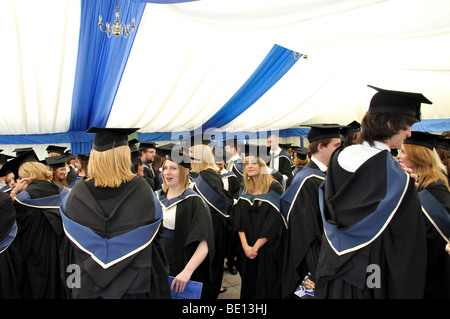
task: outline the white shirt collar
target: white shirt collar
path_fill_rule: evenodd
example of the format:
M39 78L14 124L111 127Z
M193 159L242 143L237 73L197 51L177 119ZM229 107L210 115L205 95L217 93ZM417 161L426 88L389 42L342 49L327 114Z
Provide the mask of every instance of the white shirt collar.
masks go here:
M372 147L382 150L388 150L390 152L391 149L390 148L388 145L382 142L378 141L374 141L374 146ZM368 142L364 141L362 144L362 145L371 147Z
M327 166L320 161L316 158L313 156L311 156L311 160L317 165L322 172L325 172L327 170Z
M274 151L275 150L271 150L271 154L272 153L276 155L280 153L282 149L279 147Z

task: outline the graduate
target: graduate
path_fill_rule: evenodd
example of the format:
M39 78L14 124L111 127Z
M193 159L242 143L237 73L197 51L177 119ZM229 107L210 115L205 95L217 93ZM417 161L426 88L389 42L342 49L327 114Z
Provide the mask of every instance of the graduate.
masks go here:
M243 162L243 158L240 155L240 151L244 146L243 144L239 143L237 139L229 139L225 141L225 146L224 148L227 154L226 158L230 158L226 162L225 168L230 172L234 173L238 179L240 184L242 182L243 174L243 170L242 166Z
M16 184L10 193L16 212L18 231L16 239L20 244L21 253L23 257L23 273L20 288L22 299L57 299L66 298L64 284L60 275L60 249L64 237L59 207L63 199L69 193L68 189L52 181L52 174L44 164L40 163L34 151L30 150L15 158L11 163L15 176L19 176Z
M3 185L0 190L1 192L5 192L9 194L9 193L14 186L16 181L15 177L9 164L7 163L12 159L16 157L4 154L0 154L0 160L1 164L0 173L0 178L3 178Z
M265 156L267 156L266 147L255 147L250 147L244 159L244 185L234 209L233 224L240 238L241 246L237 264L242 281L240 299L277 299L281 297L282 244L286 228L285 220L280 211L280 196L283 192L281 184L274 179L267 169Z
M0 192L0 299L21 299L20 286L22 277L23 263L19 242L15 240L18 232L18 225L16 219L16 214L14 206L9 194L4 192Z
M141 159L144 166L143 174L145 179L149 184L154 191L158 189L159 184L159 180L156 175L153 169L152 164L154 159L156 155L156 142L141 142L139 145L139 150L141 154Z
M350 122L348 125L341 128L340 127L340 132L343 137L342 145L345 147L346 146L352 145L357 143L358 138L361 128L360 122L355 121Z
M212 267L213 273L213 291L212 298L216 299L221 290L224 266L224 261L226 249L226 242L227 230L231 222L230 217L230 211L232 207L233 201L230 195L225 189L222 181L219 175L219 170L215 163L214 155L210 146L210 141L197 135L190 138L189 156L192 158L191 171L196 174L196 178L192 180L192 187L205 201L208 205L211 213L215 239L214 245L215 251Z
M349 146L336 150L331 157L325 182L321 186L319 195L324 227L324 234L317 267L315 297L319 298L414 299L423 297L425 284L426 262L426 237L422 211L414 180L415 175L405 171L389 152L393 148L400 148L406 138L411 135L411 125L419 121L421 103L432 103L420 93L415 93L387 90L370 86L377 91L372 98L368 109L361 122L362 130L359 137L359 144Z
M268 147L270 147L270 161L268 166L277 171L281 173L285 182L289 187L290 183L290 180L292 176L291 163L291 157L287 151L279 147L279 139L277 135L272 135L268 137L267 142Z
M163 208L163 225L164 229L162 241L162 246L167 257L169 266L169 275L175 277L170 288L175 292L183 292L186 284L190 280L203 283L201 298L206 299L211 299L213 294L212 287L212 262L214 254L214 232L209 208L197 192L189 188L189 170L191 163L191 158L187 155L173 153L165 162L162 170L163 186L156 194ZM174 152L178 152L175 147Z
M450 299L450 257L442 248L449 242L450 234L450 194L448 180L446 174L446 167L442 164L438 155L435 150L436 145L438 144L439 136L426 132L414 131L409 138L406 139L397 157L400 164L410 168L417 175L418 190L425 222L427 235L427 269L425 289L425 298L440 299Z
M219 174L221 178L224 185L224 189L228 191L234 202L236 202L238 198L241 186L241 183L238 177L232 172L228 171L225 167L227 152L223 149L216 149L216 154L214 154L216 164L219 169ZM225 239L226 245L226 265L229 272L233 275L237 275L236 260L239 249L239 239L237 233L233 229L232 222L227 224L229 226L227 229L227 234ZM230 214L231 221L233 218L233 211L232 210Z
M77 178L70 185L69 183L69 188L73 188L74 184L81 179L89 177L88 176L88 172L89 154L80 153L76 153L77 155L74 165L75 165L77 174Z
M69 297L75 299L155 299L170 298L170 290L168 280L167 261L160 244L162 215L161 205L147 182L131 172L130 149L128 145L128 135L135 132L137 128L104 128L92 127L86 132L95 134L88 167L89 178L79 180L61 204L61 214L63 221L65 236L64 244L61 251L62 265L62 276L66 282L70 279L70 273L66 273L67 266L75 264L80 267L79 285L67 285Z
M240 181L236 174L227 170L226 166L226 162L227 152L223 149L216 149L217 154L214 154L216 166L219 168L219 174L221 178L224 185L224 189L229 192L233 199L237 199L239 193L240 187Z
M283 259L283 298L289 298L294 297L293 293L307 274L311 273L310 280L314 283L323 231L323 227L319 204L319 187L326 177L326 171L331 154L341 145L340 130L341 125L333 124L312 124L307 136L309 143L309 150L311 158L307 165L296 174L290 186L281 197L281 210L286 219L288 227Z
M293 148L292 152L294 157L292 169L292 173L294 177L300 170L308 164L310 160L308 148L304 147L296 147L298 148Z
M66 151L67 147L65 147L54 145L50 145L46 148L47 154L48 152L48 157L56 157L63 158L60 156L65 156L67 159L65 164L52 167L50 169L57 168L61 171L63 166L65 166L65 175L57 178L58 180L57 182L67 187L75 182L77 178L77 173L73 165L69 165L69 160L68 155L70 154L70 150ZM48 164L47 158L45 159Z
M69 185L66 178L66 164L68 161L68 159L66 155L56 155L58 156L54 156L46 157L45 160L51 171L53 176L52 179L54 182L63 186L69 188Z

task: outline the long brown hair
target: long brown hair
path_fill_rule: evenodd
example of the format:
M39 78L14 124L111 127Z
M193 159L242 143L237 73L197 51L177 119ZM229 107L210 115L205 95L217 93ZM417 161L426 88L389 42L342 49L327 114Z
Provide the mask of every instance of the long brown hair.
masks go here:
M410 161L414 162L415 168L415 172L418 176L419 182L419 189L425 188L430 185L430 184L439 180L443 182L450 191L447 177L445 176L446 171L446 167L442 163L438 155L435 150L431 150L428 148L412 144L404 144L403 147Z

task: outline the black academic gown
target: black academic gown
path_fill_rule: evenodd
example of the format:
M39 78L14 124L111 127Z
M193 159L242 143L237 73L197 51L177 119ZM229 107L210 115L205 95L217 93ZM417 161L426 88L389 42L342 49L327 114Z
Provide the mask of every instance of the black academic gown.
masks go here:
M227 229L231 223L230 216L230 212L233 202L231 197L228 192L224 190L223 183L218 173L211 169L207 169L200 172L197 177L193 180L194 185L193 188L203 199L208 204L211 214L214 231L214 236L215 240L214 244L215 248L215 252L212 264L212 281L213 291L212 298L214 299L218 297L222 284L224 265L224 261L226 249L226 241Z
M55 299L66 298L64 283L61 279L60 272L60 249L64 236L59 208L60 204L70 191L66 188L53 182L39 180L30 183L26 189L16 196L15 206L18 225L18 230L17 239L19 240L24 263L21 287L21 294L24 299Z
M426 235L420 203L414 182L386 150L380 152L370 158L353 173L346 171L339 166L337 159L342 149L338 149L333 154L329 163L327 177L319 191L319 196L323 196L323 206L324 238L322 242L316 274L315 298L363 298L414 299L423 297L425 283L426 261Z
M273 182L268 193L259 195L241 194L238 201L234 207L234 217L233 221L236 232L244 232L249 245L252 247L259 238L266 238L267 242L259 249L257 257L250 259L246 256L241 246L240 253L238 257L238 268L241 278L241 299L279 299L281 296L281 270L282 244L286 226L284 219L279 210L279 199L282 192L282 186L277 182Z
M79 287L72 285L69 290L70 298L89 299L129 299L133 298L150 299L170 298L170 290L168 282L167 260L160 244L162 213L162 209L154 193L144 179L137 177L116 188L94 187L94 180L77 182L67 198L61 205L61 209L66 237L64 243L62 251L62 273L65 281L70 280L71 274L64 271L69 264L77 264L80 268L80 283Z
M438 299L450 299L450 255L446 252L444 248L447 242L445 238L450 238L450 193L443 182L434 182L418 193L421 200L422 208L425 217L425 221L427 237L427 270L425 290L425 298Z
M323 232L323 226L319 203L319 187L325 178L326 174L321 171L315 163L311 161L300 171L296 175L291 185L281 197L281 210L286 219L288 228L287 231L283 254L283 280L282 284L283 290L283 298L294 297L293 293L307 273L311 273L310 279L314 281Z
M19 241L16 238L18 227L16 220L16 216L15 209L9 194L8 193L0 192L0 299L17 299L21 297L20 288L23 264Z
M162 246L167 256L169 267L169 275L174 277L178 275L185 267L194 254L200 242L206 240L208 248L208 255L193 273L190 280L203 283L202 292L202 299L208 299L212 298L212 262L214 254L214 232L210 213L207 205L195 191L188 189L181 195L175 198L168 200L165 193L161 190L157 191L157 196L162 206L166 208L171 208L176 207L175 229L168 229L164 227L164 231L162 241Z
M157 182L155 176L151 170L147 165L144 165L143 172L143 177L154 191L155 190L158 188L156 188Z

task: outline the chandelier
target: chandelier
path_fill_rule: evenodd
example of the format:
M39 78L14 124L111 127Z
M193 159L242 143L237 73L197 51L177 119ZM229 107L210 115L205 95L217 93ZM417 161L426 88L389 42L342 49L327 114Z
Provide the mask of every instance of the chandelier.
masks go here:
M116 37L121 36L126 39L130 33L131 34L134 30L135 26L135 19L133 16L131 25L128 23L126 26L125 24L120 22L119 17L120 9L119 11L118 5L118 1L116 0L116 4L115 15L116 19L114 22L115 24L107 22L106 23L106 29L102 29L103 24L102 21L102 17L103 16L99 15L99 20L98 25L101 31L106 33L109 38L113 35ZM131 32L130 30L131 27Z

